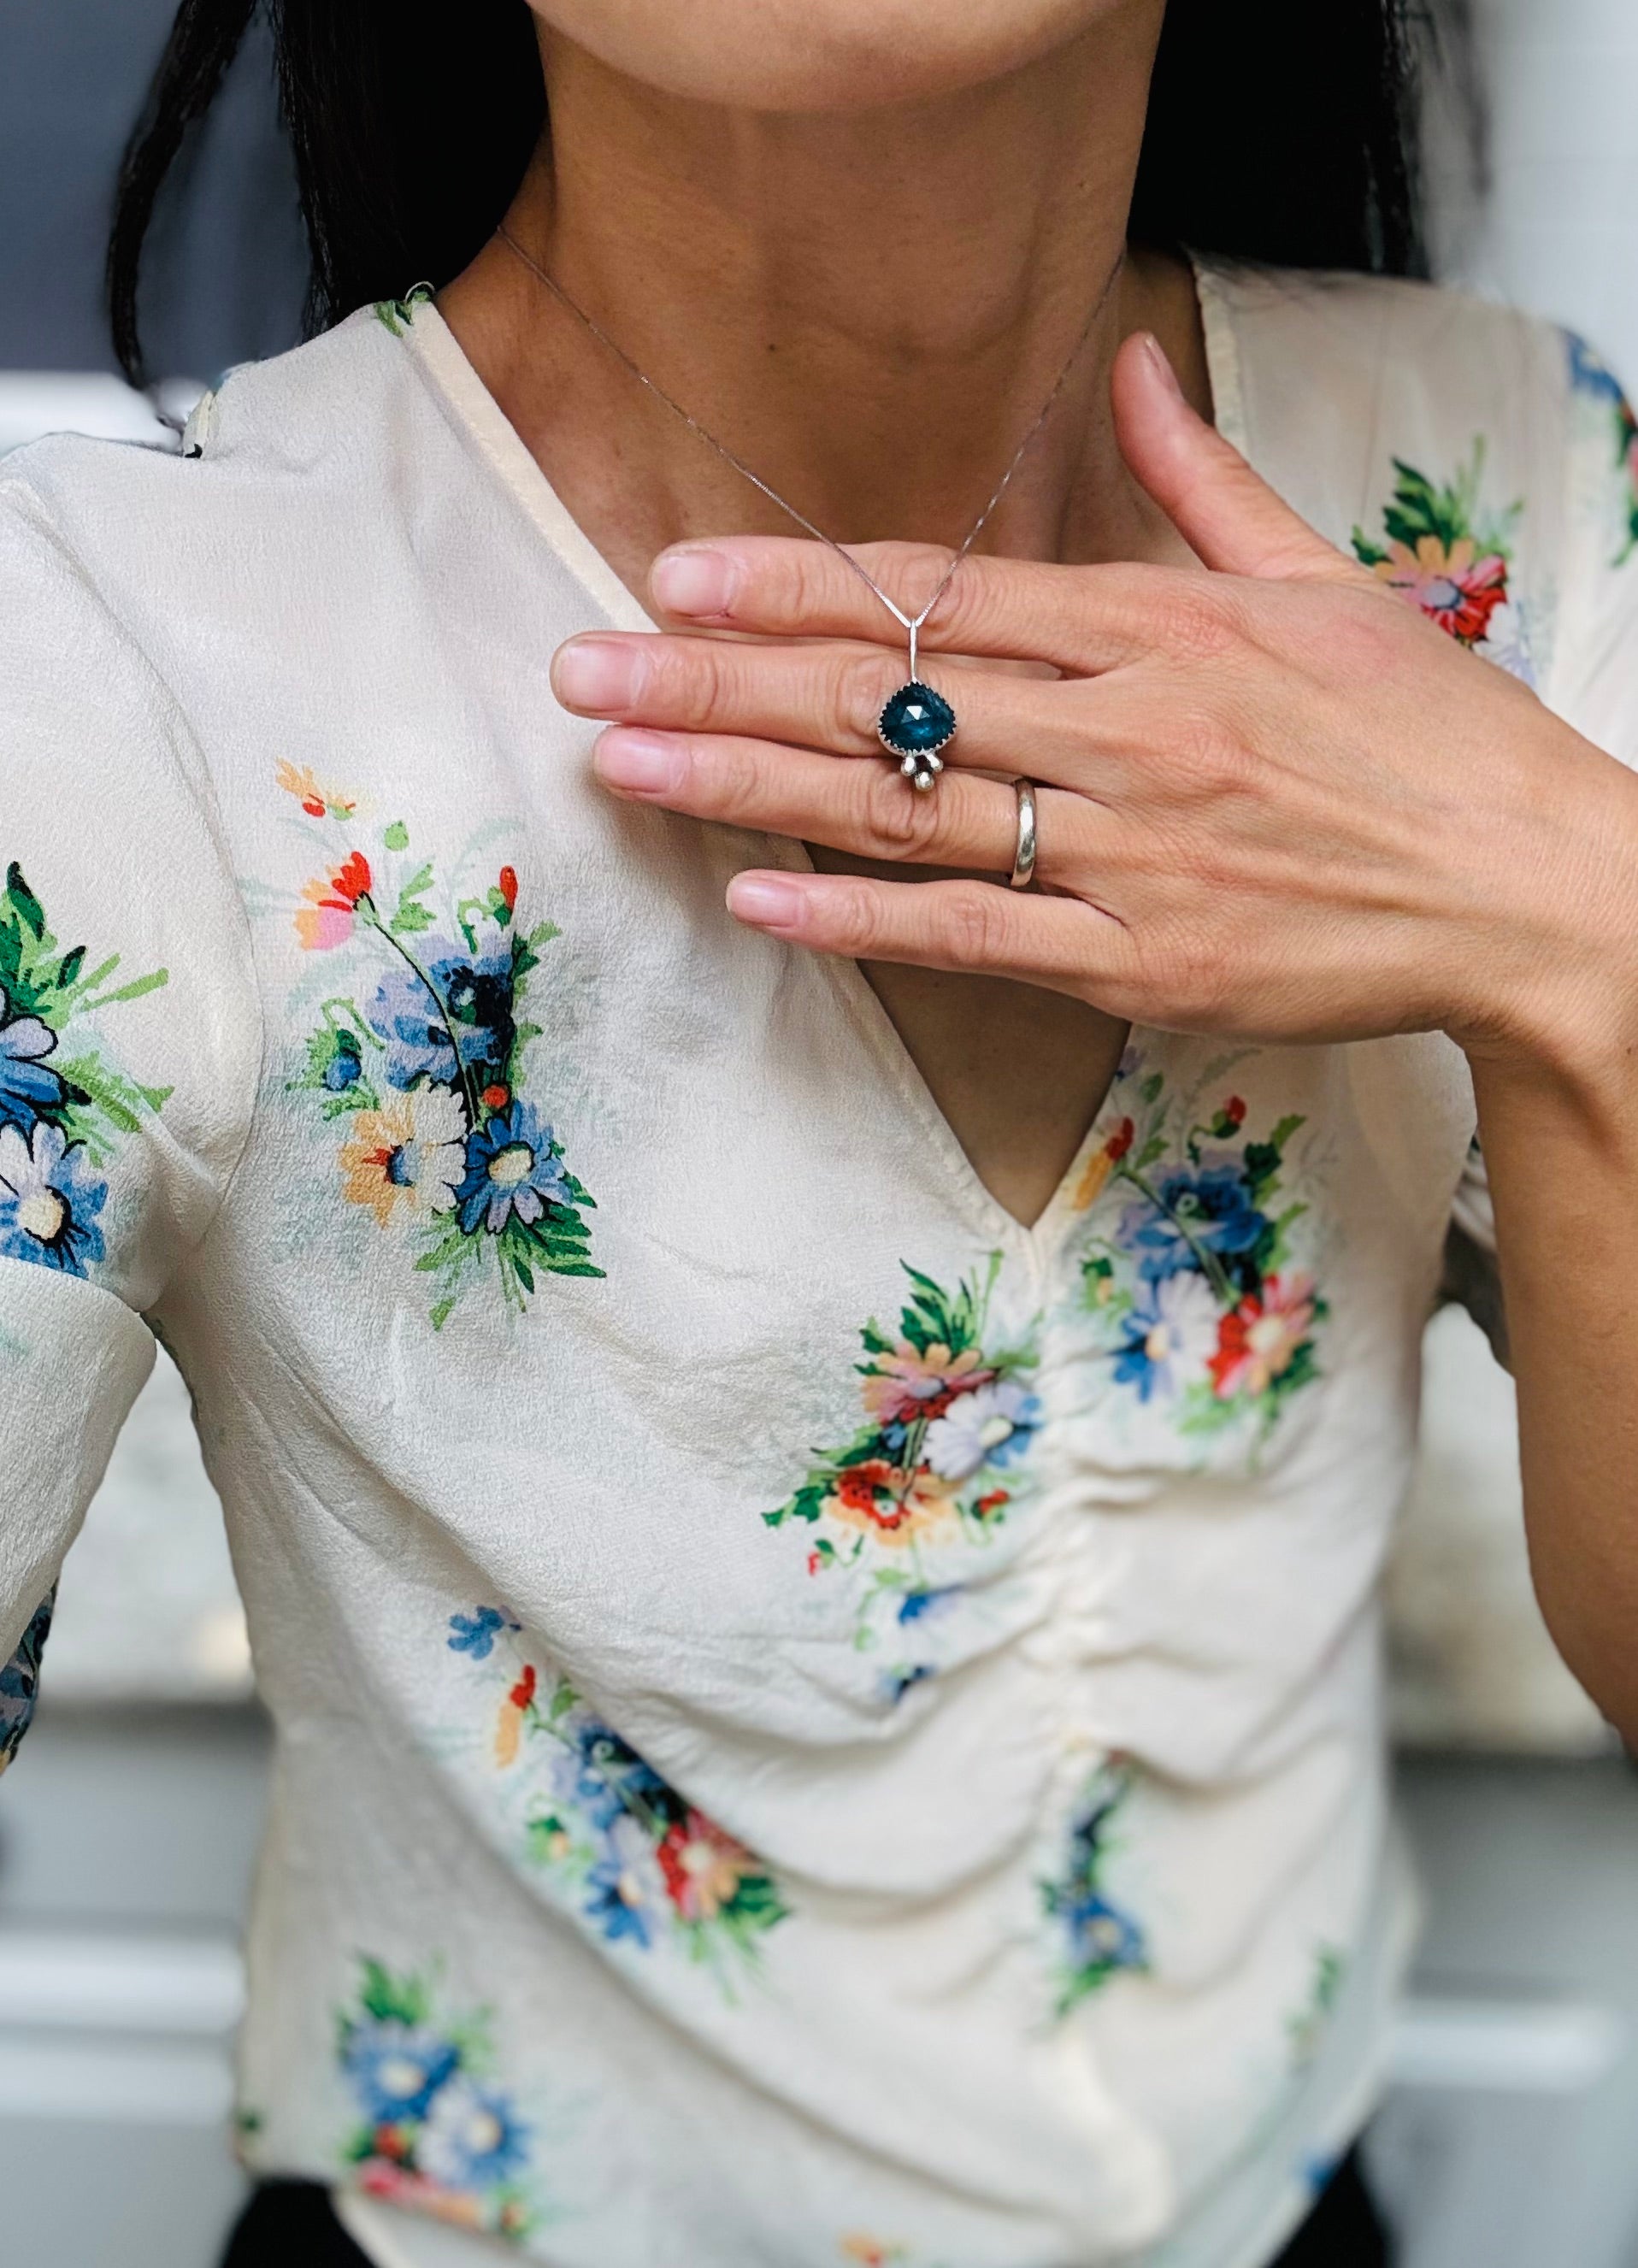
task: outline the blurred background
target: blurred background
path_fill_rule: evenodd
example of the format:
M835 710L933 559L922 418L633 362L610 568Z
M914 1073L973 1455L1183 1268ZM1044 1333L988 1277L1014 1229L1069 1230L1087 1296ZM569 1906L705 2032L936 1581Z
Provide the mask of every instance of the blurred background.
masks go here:
M0 2258L46 2268L209 2268L240 2191L228 2142L232 2046L241 1989L237 1942L261 1820L267 1748L218 1513L193 1446L185 1388L162 1355L65 1572L38 1722L0 1795ZM1401 1796L1428 1889L1428 1925L1371 2154L1404 2238L1404 2268L1638 2268L1638 1778L1558 1662L1533 1609L1523 1550L1513 1391L1473 1325L1450 1309L1427 1333L1425 1444L1392 1573L1392 1653ZM1626 372L1638 372L1638 28L1635 0L1443 0L1436 11L1464 35L1428 72L1428 175L1440 275L1575 324ZM171 0L0 0L0 450L62 428L167 441L155 409L113 377L100 313L100 250L114 161L172 13ZM173 412L232 362L277 351L297 338L305 266L262 43L253 38L191 166L193 196L162 217L147 342Z

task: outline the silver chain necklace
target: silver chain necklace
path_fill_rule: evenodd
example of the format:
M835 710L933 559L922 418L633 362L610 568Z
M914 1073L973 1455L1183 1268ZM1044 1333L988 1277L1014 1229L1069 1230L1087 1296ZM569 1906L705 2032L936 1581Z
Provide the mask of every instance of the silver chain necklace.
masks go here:
M496 234L524 266L605 350L686 428L804 531L838 555L905 631L908 642L909 678L884 703L877 721L878 737L915 791L930 792L943 768L941 753L955 737L957 721L952 703L918 677L919 635L1003 497L1025 456L1043 429L1110 297L1125 266L1125 251L1117 260L1046 399L928 600L914 616L907 613L875 582L852 554L780 495L660 386L520 243L502 224Z

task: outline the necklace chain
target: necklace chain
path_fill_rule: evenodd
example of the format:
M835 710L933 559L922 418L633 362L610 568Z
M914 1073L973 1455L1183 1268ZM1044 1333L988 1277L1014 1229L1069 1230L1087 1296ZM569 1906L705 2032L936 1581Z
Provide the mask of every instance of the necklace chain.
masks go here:
M1043 430L1109 301L1125 266L1125 247L1116 261L1051 389L995 487L926 604L913 617L898 606L847 549L785 498L652 378L545 267L534 259L503 223L495 232L520 261L623 368L687 429L797 525L838 556L908 634L910 677L916 680L918 636L1000 503L1028 452Z

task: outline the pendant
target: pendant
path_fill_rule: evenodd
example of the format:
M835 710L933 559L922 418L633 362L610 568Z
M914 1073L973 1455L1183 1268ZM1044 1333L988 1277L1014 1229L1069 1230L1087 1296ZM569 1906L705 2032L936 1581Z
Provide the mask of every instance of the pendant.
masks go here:
M944 766L939 753L954 738L957 718L951 704L938 692L913 677L892 694L883 706L877 720L878 737L888 752L900 760L899 770L918 792L930 792Z

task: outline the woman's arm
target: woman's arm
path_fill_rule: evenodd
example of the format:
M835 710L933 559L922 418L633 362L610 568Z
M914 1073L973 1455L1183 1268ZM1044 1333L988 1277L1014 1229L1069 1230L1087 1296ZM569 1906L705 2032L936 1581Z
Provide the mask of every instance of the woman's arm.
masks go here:
M1518 1398L1527 1524L1534 1581L1544 1615L1568 1663L1626 1740L1638 1751L1638 1053L1630 1038L1612 1035L1607 1045L1586 1044L1561 1064L1475 1057L1473 1063L1482 1142L1497 1220L1499 1253ZM1638 1002L1638 969L1630 948L1611 957L1610 993Z
M738 917L814 950L1001 974L1073 992L1140 1025L1277 1042L1337 1042L1423 1028L1450 1033L1473 1064L1518 1376L1531 1550L1542 1604L1568 1661L1628 1741L1638 1741L1638 782L1507 675L1456 645L1299 519L1183 401L1155 343L1131 340L1116 367L1116 412L1127 460L1209 572L970 560L923 641L977 662L948 677L962 723L936 795L916 797L880 758L874 718L903 673L874 603L840 560L812 545L761 540L680 547L655 563L655 598L676 619L763 639L600 636L564 648L554 677L564 704L619 721L598 743L597 771L616 793L863 855L992 874L1011 865L1016 814L1007 776L1024 770L1039 784L1041 890L1015 895L978 878L910 883L786 872L737 876L729 900ZM937 581L944 556L904 547L875 563L910 597ZM1051 664L1052 679L985 669L987 659ZM602 674L595 699L577 665L591 645Z
M170 693L99 595L96 578L53 528L44 496L24 480L21 453L0 478L0 1765L20 1743L33 1707L54 1587L120 1429L156 1358L147 1316L196 1256L247 1138L260 1069L259 1012L244 917L202 763ZM29 457L46 470L82 445L48 445Z

